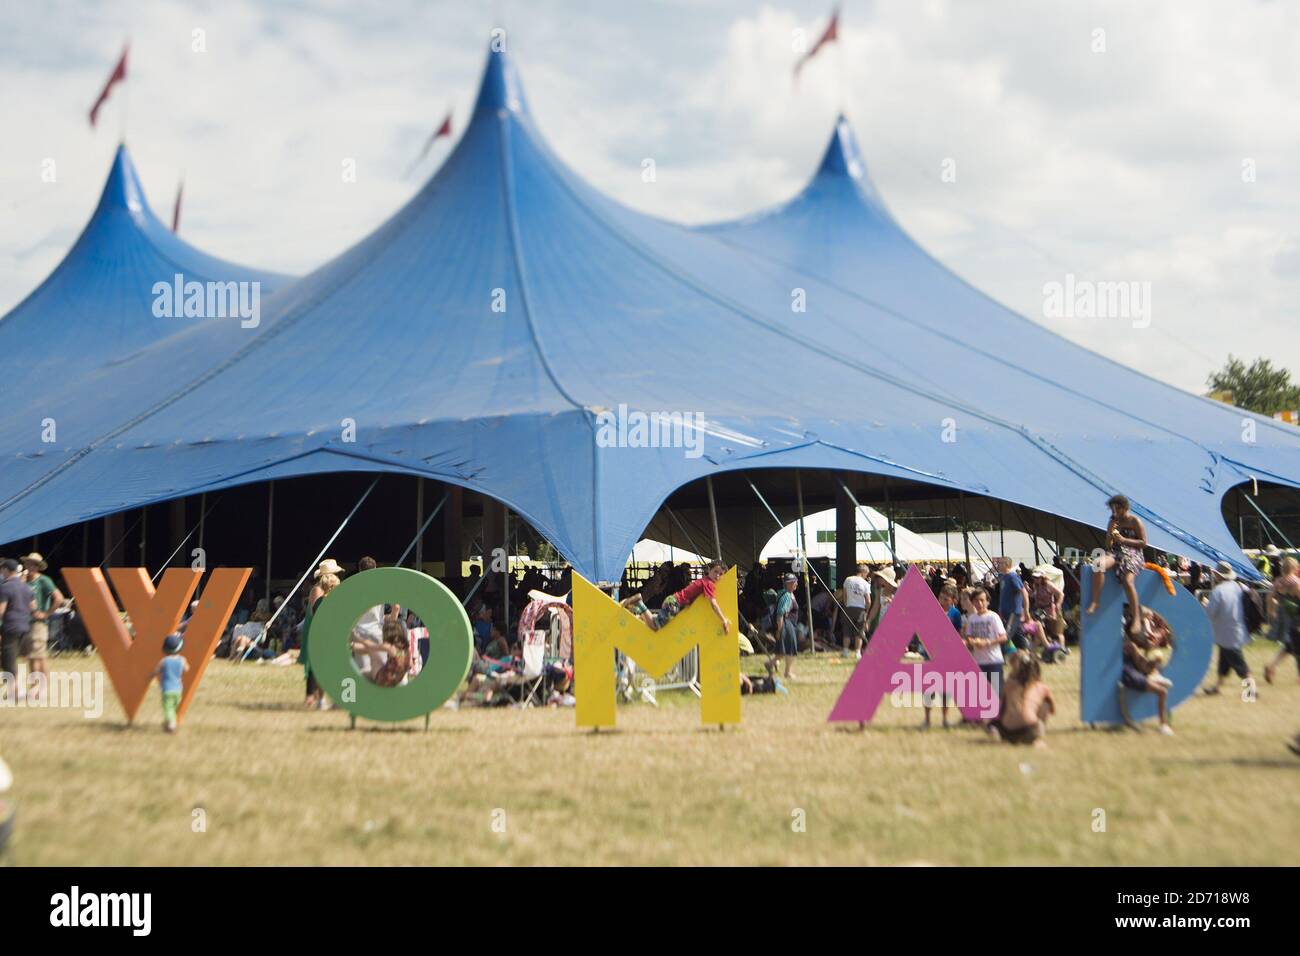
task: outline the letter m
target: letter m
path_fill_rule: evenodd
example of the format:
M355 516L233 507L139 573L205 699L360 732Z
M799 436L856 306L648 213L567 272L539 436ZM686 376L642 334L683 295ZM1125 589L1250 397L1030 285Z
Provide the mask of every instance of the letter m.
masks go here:
M724 724L740 722L739 646L736 632L722 633L721 624L706 598L697 599L656 632L589 582L577 574L573 574L574 635L574 675L578 688L576 710L577 726L601 727L615 725L615 649L637 662L638 669L660 675L698 646L700 671L701 721L706 724ZM736 573L733 567L717 582L716 599L735 629L738 625Z

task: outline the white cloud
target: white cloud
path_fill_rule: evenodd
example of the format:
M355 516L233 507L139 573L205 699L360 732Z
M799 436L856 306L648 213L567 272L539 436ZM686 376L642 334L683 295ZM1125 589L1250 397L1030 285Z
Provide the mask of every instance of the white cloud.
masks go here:
M616 199L657 215L694 222L738 216L791 196L813 170L841 108L854 123L873 178L896 216L927 247L973 283L1033 318L1041 315L1042 284L1063 275L1152 282L1155 314L1145 336L1118 327L1060 328L1065 334L1163 379L1195 390L1226 354L1266 354L1300 372L1291 293L1300 267L1295 158L1300 150L1300 11L1281 3L1078 2L1043 4L890 0L845 3L840 41L807 66L796 89L791 82L793 29L815 36L831 4L817 0L759 7L737 2L600 5L574 2L504 4L503 16L538 126L562 159ZM9 5L0 12L0 82L5 90L0 173L0 312L16 303L43 278L91 212L108 167L124 97L115 95L93 135L84 116L127 34L132 38L128 141L155 210L165 217L182 171L187 185L182 235L211 253L281 271L305 272L362 238L411 196L438 157L408 180L402 174L449 104L460 127L470 106L495 6L395 1L374 9L342 1L272 6L251 2L99 5L65 0L40 7ZM40 162L57 159L59 183L40 183ZM957 183L938 178L945 157L957 161ZM342 159L356 159L357 183L341 181ZM640 162L655 158L657 183L642 182ZM193 29L206 30L207 53L191 51ZM1257 182L1242 182L1242 159L1256 163ZM1105 30L1106 52L1091 50L1097 28Z

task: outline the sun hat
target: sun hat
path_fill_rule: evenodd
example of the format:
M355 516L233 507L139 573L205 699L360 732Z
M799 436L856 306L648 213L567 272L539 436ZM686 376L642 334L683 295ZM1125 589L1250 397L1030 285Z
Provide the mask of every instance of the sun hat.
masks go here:
M344 568L331 558L327 558L321 562L314 574L315 579L327 574L332 574L337 575L343 573Z
M1227 560L1221 560L1217 562L1214 573L1226 580L1235 580L1237 576L1235 571Z
M754 647L748 638L742 634L738 634L738 642L740 650L747 654L754 654Z
M19 560L24 563L34 564L39 572L46 570L47 565L41 554L33 552L23 557Z
M893 566L886 566L885 568L873 572L872 577L878 577L887 583L892 586L897 586L896 575Z
M1271 543L1265 547L1264 552L1267 556L1272 557L1280 556L1281 553L1275 544Z

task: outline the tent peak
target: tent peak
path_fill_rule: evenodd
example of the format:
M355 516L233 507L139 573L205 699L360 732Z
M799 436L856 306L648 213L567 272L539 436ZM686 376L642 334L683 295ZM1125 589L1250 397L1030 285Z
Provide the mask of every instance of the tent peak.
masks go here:
M526 105L517 73L505 47L504 36L493 38L489 46L485 67L474 109L474 117L505 111L518 114L527 114Z
M117 209L124 209L134 216L138 217L148 212L148 208L142 185L124 142L118 146L96 211L96 215Z
M832 136L818 169L818 176L847 176L853 179L863 179L865 175L865 168L857 142L847 118L841 113L837 118Z

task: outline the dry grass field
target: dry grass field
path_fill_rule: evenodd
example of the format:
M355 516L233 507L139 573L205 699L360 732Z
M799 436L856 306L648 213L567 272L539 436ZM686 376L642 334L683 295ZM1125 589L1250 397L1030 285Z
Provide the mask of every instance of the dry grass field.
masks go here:
M1290 663L1275 688L1261 684L1258 701L1244 703L1236 692L1190 700L1174 713L1177 736L1087 729L1077 722L1078 657L1045 671L1063 709L1045 751L993 743L971 728L919 732L922 711L882 705L876 722L862 734L825 722L851 667L837 658L802 659L791 694L745 699L743 724L725 732L701 727L696 699L681 692L662 694L658 709L641 702L619 706L617 730L596 734L576 729L572 709L437 711L426 733L422 722L349 728L346 713L301 711L301 669L213 662L178 736L161 732L156 689L134 727L126 727L111 689L105 715L94 721L68 710L0 708L0 750L14 772L17 825L3 865L492 864L1080 864L1263 865L1300 863L1300 763L1283 744L1300 726L1300 684ZM55 659L57 669L98 669L94 656ZM1275 645L1256 641L1248 655L1258 674ZM1094 831L1097 808L1105 812L1105 832ZM195 832L196 809L207 827Z

